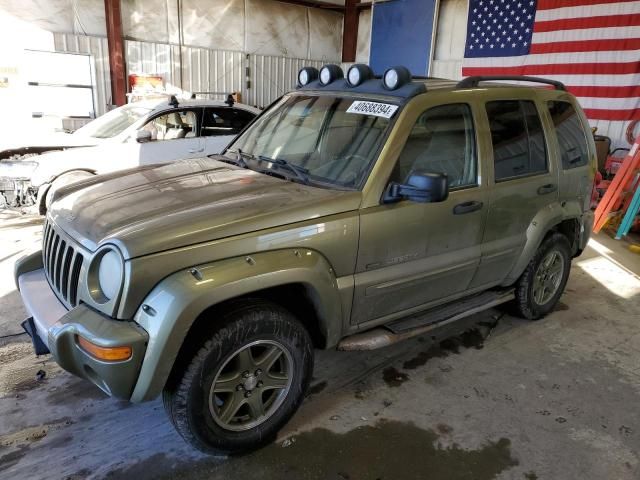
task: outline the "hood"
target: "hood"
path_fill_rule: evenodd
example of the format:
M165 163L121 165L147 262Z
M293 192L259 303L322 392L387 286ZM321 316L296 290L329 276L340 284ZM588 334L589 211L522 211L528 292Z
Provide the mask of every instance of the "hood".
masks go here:
M15 155L22 155L30 153L34 153L38 154L51 149L56 149L96 145L104 141L97 138L61 132L46 133L34 135L32 134L27 137L21 136L10 138L4 138L0 144L0 159L3 160Z
M361 200L360 192L334 190L302 185L217 161L211 157L174 162L170 164L149 166L97 177L69 187L60 192L52 206L49 215L57 225L91 251L108 242L117 243L126 259L166 250L303 221L357 209Z

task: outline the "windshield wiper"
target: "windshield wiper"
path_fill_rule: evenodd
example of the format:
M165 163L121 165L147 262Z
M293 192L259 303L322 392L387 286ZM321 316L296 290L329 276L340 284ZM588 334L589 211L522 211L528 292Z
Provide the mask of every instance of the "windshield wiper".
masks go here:
M231 150L230 149L226 151L228 152L236 155L235 161L228 159L228 161L237 165L243 168L250 168L246 162L244 158L245 157L247 157L251 159L254 158L251 154L246 153L239 149L237 151Z
M293 173L301 182L305 184L309 184L309 180L308 175L309 171L305 168L298 165L292 164L286 160L281 158L274 159L263 155L259 155L258 158L260 161L264 161L286 169Z

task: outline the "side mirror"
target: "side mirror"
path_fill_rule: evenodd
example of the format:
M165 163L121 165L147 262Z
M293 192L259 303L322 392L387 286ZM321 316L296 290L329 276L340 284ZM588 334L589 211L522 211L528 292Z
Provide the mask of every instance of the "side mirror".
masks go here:
M405 184L391 182L387 188L384 197L384 202L389 203L399 201L405 199L416 202L423 203L429 203L442 202L448 198L448 179L446 175L441 173L412 172Z
M152 141L152 135L150 131L142 129L136 131L136 141L139 143L146 143Z

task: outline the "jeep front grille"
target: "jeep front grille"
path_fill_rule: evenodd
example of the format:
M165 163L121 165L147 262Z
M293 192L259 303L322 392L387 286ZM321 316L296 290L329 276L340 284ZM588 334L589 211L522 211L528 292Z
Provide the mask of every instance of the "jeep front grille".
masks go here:
M43 259L44 267L49 284L57 294L68 306L73 307L77 306L78 288L80 273L83 261L83 257L81 253L75 249L73 245L65 241L60 234L56 233L55 226L50 222L46 220L43 235Z

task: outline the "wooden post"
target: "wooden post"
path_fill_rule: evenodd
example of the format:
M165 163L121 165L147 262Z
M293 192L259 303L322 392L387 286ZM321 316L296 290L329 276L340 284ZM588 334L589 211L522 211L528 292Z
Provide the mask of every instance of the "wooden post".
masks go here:
M356 57L358 31L359 23L359 12L357 4L357 0L345 0L345 4L343 28L343 38L342 61L345 62L354 62Z
M126 104L126 72L124 58L124 49L122 32L121 9L120 0L104 0L105 8L109 61L111 82L112 98L112 104L120 106Z

